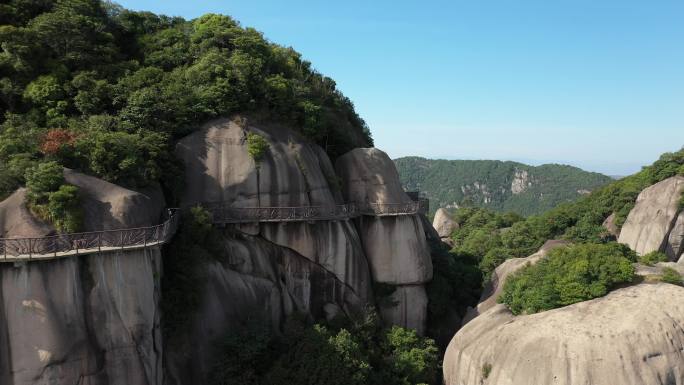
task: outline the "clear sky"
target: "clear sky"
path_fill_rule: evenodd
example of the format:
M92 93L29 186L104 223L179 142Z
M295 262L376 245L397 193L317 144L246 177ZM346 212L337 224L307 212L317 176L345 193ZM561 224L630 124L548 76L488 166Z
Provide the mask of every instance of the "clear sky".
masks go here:
M322 73L336 80L340 90L354 102L357 110L370 126L376 145L393 157L416 155L432 158L517 160L535 164L547 162L566 163L613 175L626 175L655 160L661 152L679 150L684 144L684 0L534 0L404 1L367 0L327 1L240 0L228 1L209 0L117 1L127 8L192 18L211 12L231 15L245 25L261 30L270 41L294 47Z

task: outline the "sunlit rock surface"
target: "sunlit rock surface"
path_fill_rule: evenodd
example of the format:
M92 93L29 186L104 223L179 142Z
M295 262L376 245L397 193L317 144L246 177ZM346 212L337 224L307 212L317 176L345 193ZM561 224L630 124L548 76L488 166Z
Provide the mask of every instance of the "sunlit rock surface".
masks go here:
M618 241L627 245L641 255L654 251L668 251L668 239L672 236L674 243L681 239L684 234L678 233L684 230L684 225L680 224L676 226L677 221L680 210L679 204L684 190L684 176L675 176L657 183L643 190L638 196L635 207L631 210L621 230ZM671 255L671 260L677 260L679 256ZM670 234L675 227L675 234Z
M493 384L500 385L519 385L542 384L574 385L579 384L605 385L684 384L684 332L681 327L684 322L684 287L661 283L638 285L613 291L604 297L532 315L513 316L505 306L500 304L494 306L464 326L453 338L446 352L443 366L445 385Z

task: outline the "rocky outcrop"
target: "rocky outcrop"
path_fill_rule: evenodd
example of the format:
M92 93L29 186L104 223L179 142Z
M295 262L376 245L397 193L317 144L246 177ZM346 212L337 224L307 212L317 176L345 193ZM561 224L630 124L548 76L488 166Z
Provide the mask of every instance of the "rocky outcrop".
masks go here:
M523 192L532 185L529 174L527 170L521 170L516 168L511 185L510 190L513 195L517 195Z
M662 284L643 284L613 291L604 297L532 315L513 316L504 305L496 305L462 328L452 340L446 352L443 366L445 385L493 384L502 385L556 384L561 385L590 384L601 385L684 384L684 332L681 327L684 322L684 306L681 299L684 294L684 287Z
M394 325L400 325L404 327L413 329L422 334L425 330L427 319L427 311L417 311L414 309L427 309L428 299L424 285L401 285L395 287L393 292L379 304L381 316L385 321Z
M455 221L451 215L445 208L440 208L436 211L433 222L433 226L438 233L441 238L449 238L453 232L459 228L459 224Z
M160 385L162 378L162 347L159 304L160 292L161 256L159 250L144 250L96 254L16 265L0 264L0 350L0 377L2 384L29 384Z
M608 235L609 234L617 239L619 237L620 231L615 222L616 213L612 213L603 221L602 226L608 231Z
M676 225L680 209L679 204L684 188L684 176L675 176L657 183L643 190L638 196L635 207L631 210L621 230L618 242L627 244L639 254L643 255L653 251L666 251L669 247L674 253L674 247L670 246L668 242L671 237L675 243L683 236L680 232L684 226L677 226ZM674 260L678 259L678 255L669 255ZM678 227L673 235L671 230Z
M27 189L21 188L0 203L0 237L5 238L30 237L40 237L52 234L56 231L52 226L41 221L33 216L25 204Z
M79 188L80 203L84 213L84 231L95 231L126 228L142 227L159 223L163 209L166 206L161 193L153 188L149 190L151 196L124 188L106 181L71 170L65 169L64 173L65 181Z
M681 211L675 223L670 231L665 249L665 252L672 261L681 261L684 254L684 211Z
M394 324L415 328L420 334L424 331L427 307L427 302L423 285L432 279L432 263L421 218L417 215L404 215L383 217L362 216L356 223L371 270L374 281L397 287L390 301L381 301L381 311L387 324ZM361 203L400 204L412 202L402 188L395 166L385 153L375 148L365 148L353 150L337 159L336 169L342 180L342 192L346 201Z
M319 147L304 140L295 132L278 125L257 123L240 117L212 121L196 132L182 139L177 146L177 155L185 162L187 186L182 205L187 206L209 202L220 202L231 207L263 207L330 206L342 203L342 199L333 167L325 152ZM359 237L351 221L333 221L266 223L230 226L238 231L260 237L277 245L288 248L324 267L356 292L359 297L365 300L370 297L370 280L368 266ZM249 155L246 140L248 133L258 134L268 142L268 148L259 164Z
M162 383L162 348L159 301L160 297L161 256L159 248L74 256L43 261L0 263L0 384L25 384L158 385ZM66 181L79 187L86 230L111 229L125 227L156 225L164 202L154 202L146 196L70 170L65 170ZM4 236L15 237L45 236L54 232L52 227L35 219L25 205L25 190L19 190L0 204L0 222Z
M69 169L64 169L65 182L79 187L79 196L81 207L83 211L83 231L96 231L149 226L159 222L165 204L161 192L153 191L155 198L122 187ZM54 227L37 219L26 206L26 189L22 188L0 203L0 236L8 238L27 237L38 237L55 234Z
M503 285L509 276L525 266L534 264L547 255L553 249L567 245L568 242L561 240L549 240L535 253L527 257L521 258L512 258L505 261L498 266L491 275L491 279L485 287L481 295L480 300L476 308L469 308L463 319L463 326L479 315L496 306L498 297L503 289Z
M193 383L206 383L215 361L212 346L228 333L256 324L278 330L287 315L295 313L310 315L312 319L333 318L338 315L355 316L365 303L352 289L322 266L313 262L294 251L269 242L258 236L252 236L228 229L223 231L222 241L224 249L221 255L214 255L212 260L202 263L200 275L203 279L199 289L201 306L193 314L189 333L180 336L172 336L166 344L174 347L167 352L167 374L166 383L170 385L181 385Z
M244 118L236 117L232 119L223 119L210 122L178 143L176 154L183 160L186 170L186 189L183 200L183 206L190 206L198 203L219 202L235 207L288 207L342 203L339 191L330 185L336 182L334 170L325 152L319 147L304 140L295 132L279 125L258 123ZM258 163L249 155L246 140L248 133L261 135L270 145Z
M168 357L169 384L204 383L210 370L212 347L217 338L250 322L265 323L277 330L286 316L297 312L317 319L354 314L372 300L370 272L361 240L352 221L343 219L269 223L230 224L223 230L222 251L216 260L202 267L201 307L194 316L189 332L178 341L169 341L184 347ZM179 142L176 153L184 161L188 180L182 207L211 202L221 202L225 205L238 208L261 207L301 207L332 206L343 203L338 180L329 158L321 148L306 141L288 128L237 117L211 122ZM269 145L258 164L249 154L246 139L249 133L260 135Z

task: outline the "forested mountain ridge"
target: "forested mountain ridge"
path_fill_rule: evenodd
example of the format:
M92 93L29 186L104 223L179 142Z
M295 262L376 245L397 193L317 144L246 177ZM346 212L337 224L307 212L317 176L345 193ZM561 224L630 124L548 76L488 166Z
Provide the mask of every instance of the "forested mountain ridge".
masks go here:
M227 15L208 14L192 20L127 10L113 3L94 0L12 1L0 3L0 196L6 195L25 182L26 171L40 162L51 161L117 183L134 187L160 181L166 188L179 178L180 171L172 154L174 142L210 119L241 113L290 126L312 141L324 147L333 159L355 147L373 145L366 123L355 112L352 102L338 91L333 80L320 74L293 49L269 42L256 29L244 27Z
M552 208L561 203L574 200L611 181L610 177L597 173L585 171L568 165L552 164L533 166L511 161L485 160L435 160L418 157L403 157L395 160L402 182L406 189L423 191L431 201L431 207L433 211L440 207L454 208L464 206L486 207L498 211L513 211L522 215L538 214Z

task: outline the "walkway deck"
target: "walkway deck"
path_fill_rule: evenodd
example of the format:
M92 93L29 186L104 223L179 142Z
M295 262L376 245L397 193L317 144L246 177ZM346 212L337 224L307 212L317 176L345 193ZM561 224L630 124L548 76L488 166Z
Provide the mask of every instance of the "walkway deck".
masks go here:
M168 219L157 226L80 233L62 234L52 236L28 238L0 238L0 262L9 262L42 260L110 251L142 249L161 245L169 241L177 230L180 216L177 209L170 209ZM227 206L223 203L206 203L201 205L211 213L215 224L231 224L273 222L290 222L336 220L347 220L362 216L382 217L423 214L428 211L428 199L418 199L407 203L366 203L362 204L352 203L330 206L272 207L247 207L239 208Z
M82 255L109 251L142 249L161 245L169 241L175 233L178 227L179 217L177 210L170 210L169 218L164 222L156 226L80 233L63 234L43 237L25 238L0 238L0 262L9 262L52 259L76 255Z
M406 203L366 203L362 204L352 203L330 206L268 207L232 207L221 202L203 203L199 205L211 212L214 224L231 224L277 222L323 221L336 220L347 220L361 216L369 216L380 217L425 214L428 210L428 201L424 198L419 200Z

